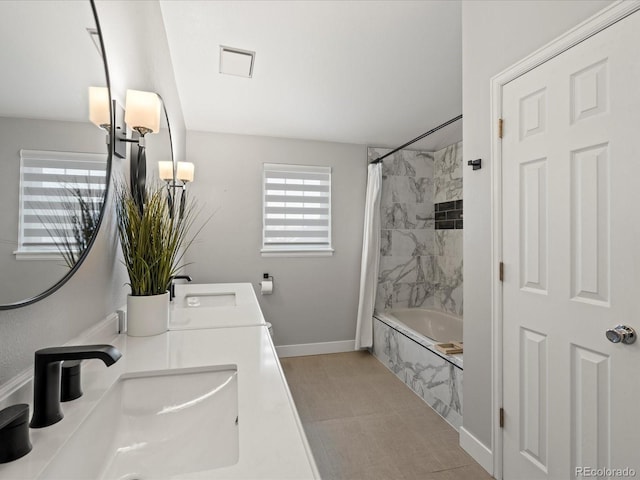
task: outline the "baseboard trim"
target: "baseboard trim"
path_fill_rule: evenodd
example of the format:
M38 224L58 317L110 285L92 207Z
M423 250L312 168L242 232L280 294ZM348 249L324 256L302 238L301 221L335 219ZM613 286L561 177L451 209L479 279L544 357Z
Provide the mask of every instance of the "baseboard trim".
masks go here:
M462 448L477 462L491 475L493 475L493 452L488 448L473 435L462 426L459 430L459 443Z
M280 358L315 355L348 352L355 350L355 340L343 340L345 341L340 341L316 343L285 345L277 346L275 347L279 358Z

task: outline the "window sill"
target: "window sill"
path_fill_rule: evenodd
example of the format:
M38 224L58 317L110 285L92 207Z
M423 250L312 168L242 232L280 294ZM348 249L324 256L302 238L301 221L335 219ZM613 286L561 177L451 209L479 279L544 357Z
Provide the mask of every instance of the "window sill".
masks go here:
M24 260L31 261L35 260L42 261L57 261L64 260L63 256L59 252L49 251L22 251L18 250L13 252L17 260Z
M262 257L323 257L332 256L335 250L331 248L321 249L297 249L293 248L283 249L266 249L262 248L261 253Z

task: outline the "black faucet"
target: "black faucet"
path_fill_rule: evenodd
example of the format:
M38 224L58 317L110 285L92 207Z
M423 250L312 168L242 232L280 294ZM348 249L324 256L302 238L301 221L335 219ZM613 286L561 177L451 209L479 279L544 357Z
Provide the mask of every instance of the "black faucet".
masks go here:
M172 301L175 297L175 287L174 280L182 279L187 281L191 283L192 279L189 275L175 275L177 276L172 276L170 280L170 301Z
M61 362L67 360L100 359L108 366L114 364L122 355L120 351L111 345L83 345L79 346L48 347L35 352L34 378L34 391L33 414L30 424L30 428L42 428L58 422L64 417L60 407L61 383Z

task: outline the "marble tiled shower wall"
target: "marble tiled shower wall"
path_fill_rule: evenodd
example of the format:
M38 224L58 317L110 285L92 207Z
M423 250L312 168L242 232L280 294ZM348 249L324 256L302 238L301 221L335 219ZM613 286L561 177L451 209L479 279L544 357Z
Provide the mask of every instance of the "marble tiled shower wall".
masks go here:
M381 198L381 253L376 308L380 311L392 308L426 306L433 307L433 276L431 260L434 253L434 212L433 189L434 158L432 152L424 152L403 150L383 160L383 174ZM390 150L370 148L368 152L370 161L388 152Z
M438 203L462 199L463 195L462 180L463 182L462 167L462 142L458 142L434 153L434 203Z
M463 229L435 229L434 233L435 243L434 255L435 273L434 299L433 308L463 316L463 279L462 275L463 259ZM434 203L438 203L462 200L463 196L462 177L462 141L434 153Z
M462 142L434 153L406 150L401 151L383 160L383 175L381 201L381 254L376 309L380 311L393 308L414 307L434 308L462 315L462 230L440 230L436 232L434 228L434 203L462 198ZM386 149L368 148L369 161L390 151Z

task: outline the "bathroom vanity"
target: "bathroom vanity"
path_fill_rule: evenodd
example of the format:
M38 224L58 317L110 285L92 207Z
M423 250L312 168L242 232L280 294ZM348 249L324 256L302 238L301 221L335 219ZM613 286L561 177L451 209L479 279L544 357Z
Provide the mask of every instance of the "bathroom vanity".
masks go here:
M0 466L0 478L22 479L33 478L98 479L133 478L246 479L270 478L287 479L319 478L318 472L255 295L250 296L256 317L242 319L241 325L216 323L216 328L174 330L152 337L131 337L116 333L117 320L108 318L75 344L110 343L122 352L122 358L108 369L96 360L83 361L83 397L63 404L64 419L49 427L31 430L32 451L20 459ZM31 386L28 382L11 395L13 400L31 394Z

